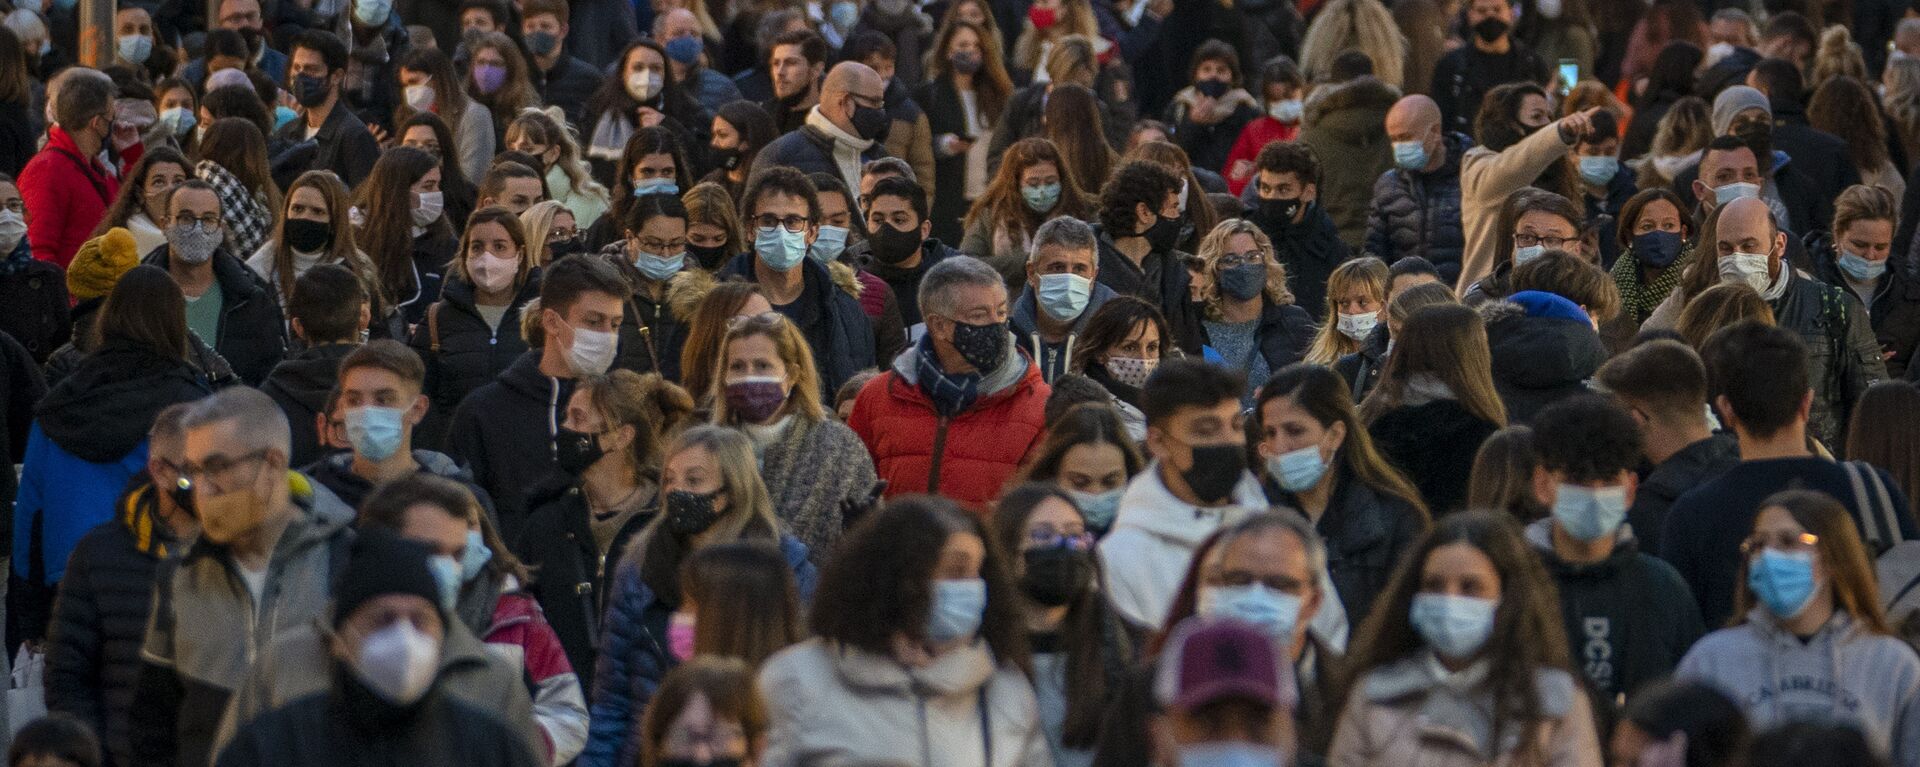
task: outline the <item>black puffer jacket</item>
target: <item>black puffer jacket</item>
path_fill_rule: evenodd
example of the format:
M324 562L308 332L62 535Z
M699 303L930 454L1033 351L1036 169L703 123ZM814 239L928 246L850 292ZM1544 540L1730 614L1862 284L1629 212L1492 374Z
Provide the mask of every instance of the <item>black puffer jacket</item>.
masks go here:
M121 499L116 518L93 529L75 546L58 590L47 653L46 700L49 711L69 713L88 723L100 736L110 764L125 767L136 764L128 736L128 717L140 668L139 653L149 616L157 565L166 557L180 553L165 524L158 520L151 482L142 475Z
M277 364L259 388L271 397L286 415L290 429L292 450L289 464L301 467L316 460L326 451L320 443L315 416L324 411L327 398L337 381L339 362L359 345L341 343L308 348Z
M619 329L619 348L614 367L639 372L659 372L664 379L677 382L681 379L681 356L689 332L692 315L714 283L712 274L688 261L686 267L669 278L660 298L656 299L642 286L649 283L632 264L625 250L624 240L607 246L600 254L617 265L636 289L627 302L627 310Z
M1452 399L1442 399L1415 406L1402 406L1383 413L1368 426L1369 433L1384 456L1412 481L1435 516L1464 508L1474 458L1481 444L1499 428L1496 424L1483 420Z
M1606 351L1590 323L1568 318L1531 316L1519 304L1500 299L1478 308L1486 324L1494 381L1511 423L1527 423L1537 411L1559 400L1589 391L1585 384L1607 358Z
M29 244L24 236L11 254L0 254L0 331L9 334L30 352L35 362L43 362L68 338L71 331L68 294L62 270L54 264L32 258Z
M1888 375L1895 378L1903 377L1911 365L1916 346L1920 344L1920 272L1915 269L1913 255L1904 260L1890 256L1887 273L1878 280L1868 307L1870 324L1883 353L1892 353L1885 361ZM1835 262L1836 255L1828 234L1820 231L1806 237L1807 251L1815 276L1825 283L1852 292Z
M528 349L520 331L521 310L528 301L539 295L538 271L529 276L496 327L490 327L474 305L473 285L450 275L443 285L439 301L427 309L423 320L416 326L409 343L426 364L427 375L424 390L432 402L427 419L422 424L416 441L423 446L436 447L442 444L447 421L464 397L495 378Z
M526 588L538 601L574 669L580 670L584 686L591 685L597 660L597 643L608 590L609 563L618 563L633 537L653 519L656 509L644 509L628 521L616 535L606 557L599 556L589 521L590 513L579 486L555 476L530 493L530 510L525 534L513 545L516 555L539 575Z
M232 367L237 376L247 385L258 386L284 357L287 347L285 320L272 288L253 270L221 248L213 254L211 264L217 288L222 291L223 302L217 338L205 339ZM142 263L167 268L169 246L161 246L148 254Z
M551 378L540 371L541 349L532 349L515 361L493 381L473 391L455 411L448 434L447 454L470 469L476 483L493 496L502 540L517 540L523 532L527 509L525 493L540 480L557 470L552 439L560 423L565 420L565 411L575 385L574 378Z
M1365 247L1368 253L1391 263L1410 256L1422 257L1433 263L1449 285L1457 280L1464 246L1464 233L1461 216L1460 164L1465 152L1474 146L1472 139L1461 133L1447 133L1443 138L1447 157L1440 167L1430 172L1410 172L1393 167L1379 176L1373 187Z
M1427 515L1411 503L1361 482L1343 463L1333 471L1339 472L1328 505L1315 526L1326 544L1328 573L1344 608L1350 616L1366 616L1404 553L1427 528ZM1302 509L1295 495L1280 489L1270 476L1263 478L1269 498L1278 504Z

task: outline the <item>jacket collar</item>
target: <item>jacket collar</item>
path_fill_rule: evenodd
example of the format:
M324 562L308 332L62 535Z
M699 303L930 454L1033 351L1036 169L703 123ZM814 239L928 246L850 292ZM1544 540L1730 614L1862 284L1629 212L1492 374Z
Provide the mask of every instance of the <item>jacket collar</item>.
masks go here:
M972 644L954 649L936 657L926 667L910 668L892 658L849 647L826 643L838 675L850 686L901 695L940 695L971 694L987 683L995 669L994 659L984 640L976 639Z
M1415 698L1415 713L1422 736L1450 741L1488 759L1517 747L1523 730L1507 727L1498 744L1493 742L1492 708L1485 682L1491 663L1483 658L1459 672L1448 672L1430 650L1422 651L1384 666L1364 676L1361 692L1369 701L1386 704ZM1571 712L1577 688L1571 675L1558 669L1541 669L1535 673L1535 687L1542 716L1557 719Z
M807 114L804 124L831 139L836 145L850 150L856 155L864 153L876 143L872 140L862 139L843 130L833 123L820 112L819 106L815 105Z
M1226 506L1202 507L1187 503L1172 495L1160 477L1161 462L1154 460L1130 482L1122 497L1114 528L1131 527L1153 536L1172 540L1188 547L1196 547L1220 528L1268 507L1257 480L1252 473L1244 471Z

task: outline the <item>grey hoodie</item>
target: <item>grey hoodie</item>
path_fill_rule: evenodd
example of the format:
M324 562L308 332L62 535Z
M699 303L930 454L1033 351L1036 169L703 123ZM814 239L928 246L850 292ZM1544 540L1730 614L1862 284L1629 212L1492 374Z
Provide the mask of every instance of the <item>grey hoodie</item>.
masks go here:
M1841 721L1858 725L1876 749L1890 756L1895 766L1920 767L1920 656L1899 639L1866 631L1844 611L1839 611L1806 642L1779 627L1763 607L1750 610L1744 624L1713 632L1694 645L1675 670L1676 677L1712 683L1740 704L1756 732L1789 721Z

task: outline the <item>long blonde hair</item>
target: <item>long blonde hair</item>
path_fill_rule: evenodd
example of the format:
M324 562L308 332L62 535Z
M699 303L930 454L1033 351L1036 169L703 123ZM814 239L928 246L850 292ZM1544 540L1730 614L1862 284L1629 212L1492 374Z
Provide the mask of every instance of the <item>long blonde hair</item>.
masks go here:
M721 352L715 360L710 393L713 405L713 422L717 424L738 425L739 420L728 404L724 393L728 363L728 352L735 341L753 337L763 337L772 342L785 368L790 390L783 412L799 416L808 423L817 423L824 418L819 377L811 349L802 332L782 314L772 313L733 319L721 344Z
M783 534L768 491L761 477L751 441L741 430L704 424L690 428L675 439L663 457L663 466L687 450L702 449L714 458L727 499L727 507L699 537L706 545L752 539L777 543ZM663 604L677 606L683 593L678 582L682 564L695 548L694 536L676 534L666 524L670 515L661 512L644 529L623 556L621 567L639 567L642 581L652 589ZM665 481L660 484L659 508L666 508L667 486Z
M1396 338L1395 353L1390 355L1380 381L1361 403L1359 412L1369 425L1406 401L1410 380L1416 375L1429 375L1446 385L1459 405L1472 414L1499 427L1507 426L1506 411L1492 380L1490 352L1484 322L1477 312L1463 305L1443 304L1420 308L1407 318Z
M1378 0L1332 0L1323 6L1308 28L1300 49L1302 71L1310 83L1330 81L1334 59L1350 50L1357 50L1367 55L1372 62L1376 78L1396 88L1402 86L1408 42L1387 7Z
M1338 329L1340 299L1357 290L1364 291L1382 305L1381 314L1385 314L1390 269L1382 260L1369 256L1348 261L1335 268L1328 279L1326 316L1303 361L1329 367L1342 356L1356 352L1361 348L1361 342L1348 337Z
M560 150L554 166L560 168L568 180L571 194L586 197L604 206L610 202L609 191L591 177L589 168L582 158L582 153L572 132L562 120L550 112L535 108L526 108L507 125L503 142L511 142L517 135Z
M1269 237L1256 225L1244 219L1235 218L1221 222L1201 242L1198 255L1209 277L1205 299L1207 316L1218 318L1223 298L1219 292L1218 261L1227 253L1229 240L1236 235L1245 234L1251 237L1257 249L1263 256L1266 263L1266 283L1264 294L1267 300L1277 305L1291 305L1296 300L1287 285L1286 267L1277 260L1275 249Z
M531 206L519 215L525 233L526 243L523 251L532 267L544 266L550 259L547 247L547 239L553 229L555 219L560 212L565 211L571 215L571 211L558 201L544 200ZM575 221L578 230L578 217Z
M1100 37L1099 27L1089 0L1060 0L1061 7L1054 25L1044 31L1037 29L1030 20L1024 21L1022 32L1014 44L1013 63L1016 68L1032 72L1039 67L1042 43L1046 41L1053 41L1051 56L1060 52L1062 39L1071 35L1080 35L1091 41Z
M1916 150L1920 150L1920 60L1912 59L1888 60L1886 67L1888 73L1883 81L1887 84L1884 100L1887 113L1893 118L1901 139L1910 156L1915 156Z

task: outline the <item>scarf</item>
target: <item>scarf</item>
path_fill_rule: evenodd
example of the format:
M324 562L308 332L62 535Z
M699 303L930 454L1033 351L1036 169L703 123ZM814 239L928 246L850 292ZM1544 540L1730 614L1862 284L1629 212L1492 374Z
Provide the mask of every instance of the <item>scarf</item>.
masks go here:
M945 418L951 418L965 411L979 398L978 390L982 377L978 372L950 375L944 372L930 339L923 339L917 350L915 361L919 388L931 400L937 414Z
M1641 283L1640 264L1630 248L1616 262L1611 272L1621 297L1623 315L1637 325L1645 321L1676 287L1689 260L1690 252L1684 252L1657 277L1649 283Z
M0 259L0 275L11 275L25 270L33 261L29 236L23 235L13 250Z

